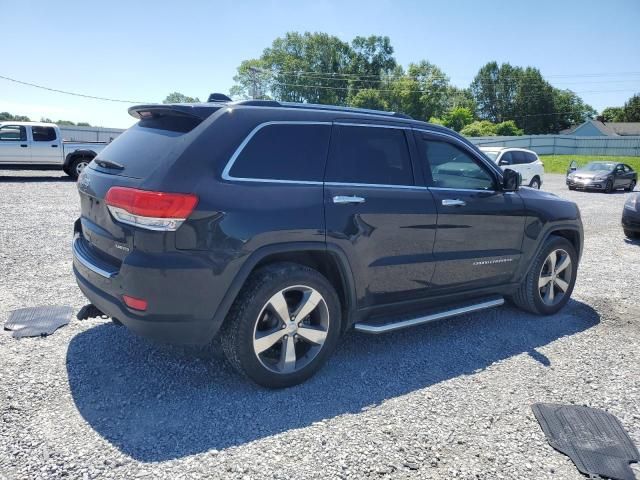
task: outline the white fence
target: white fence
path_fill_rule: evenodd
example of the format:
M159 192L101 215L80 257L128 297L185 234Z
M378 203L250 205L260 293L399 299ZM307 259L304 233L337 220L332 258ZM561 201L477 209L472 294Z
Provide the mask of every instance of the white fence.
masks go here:
M532 150L540 155L563 154L615 156L640 156L640 136L626 136L614 137L592 136L549 135L530 135L528 136L519 136L467 137L471 142L479 146L495 146L520 147Z
M116 138L120 133L124 132L124 129L120 129L96 127L60 126L61 133L64 140L79 142L108 142Z

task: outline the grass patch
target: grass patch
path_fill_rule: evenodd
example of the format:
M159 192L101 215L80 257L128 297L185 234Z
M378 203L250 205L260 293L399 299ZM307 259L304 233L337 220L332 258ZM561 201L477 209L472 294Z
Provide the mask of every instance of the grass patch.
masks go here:
M640 157L636 156L598 156L576 155L541 155L540 158L544 164L545 173L560 173L564 174L568 168L569 164L575 159L580 167L592 161L609 161L625 163L632 167L635 171L640 172Z

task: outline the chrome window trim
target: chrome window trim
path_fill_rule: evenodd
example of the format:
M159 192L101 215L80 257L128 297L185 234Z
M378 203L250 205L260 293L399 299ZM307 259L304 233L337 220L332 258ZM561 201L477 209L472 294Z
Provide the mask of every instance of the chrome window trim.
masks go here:
M262 129L268 126L277 125L327 125L331 126L333 122L319 121L268 121L257 125L245 138L233 154L223 170L222 175L222 180L246 182L269 183L292 184L311 185L322 185L322 181L289 180L277 179L267 179L257 178L235 177L229 174L235 162L246 146L257 133Z
M385 128L390 129L409 130L413 127L410 126L390 125L386 125L371 123L356 123L346 122L343 120L333 122L334 125L353 127L362 127Z
M406 189L421 190L427 190L429 187L414 185L415 186L404 185L382 184L351 183L349 182L324 182L325 186L340 187L344 186L351 187L378 188Z
M482 189L475 189L459 188L437 187L427 187L432 190L445 191L453 191L472 192L491 193L495 193L498 191L491 189L492 190L486 189L488 190Z

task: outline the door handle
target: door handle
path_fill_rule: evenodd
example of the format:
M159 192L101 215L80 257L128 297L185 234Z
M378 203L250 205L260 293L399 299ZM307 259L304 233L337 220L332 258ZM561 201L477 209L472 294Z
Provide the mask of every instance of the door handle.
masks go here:
M20 147L25 148L29 147L28 146L27 144L21 144Z
M57 148L59 146L55 144L54 144L50 146L53 148Z
M333 203L338 204L356 204L363 203L365 202L365 198L357 196L344 196L340 195L338 196L334 196L333 199Z
M443 199L442 201L442 205L445 206L465 206L467 202L457 199Z

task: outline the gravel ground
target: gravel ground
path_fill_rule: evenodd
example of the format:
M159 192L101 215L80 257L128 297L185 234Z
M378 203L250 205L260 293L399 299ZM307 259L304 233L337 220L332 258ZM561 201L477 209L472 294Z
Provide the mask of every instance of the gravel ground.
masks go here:
M302 386L280 391L263 390L239 378L215 352L158 345L135 336L106 320L73 321L50 337L16 340L6 332L0 332L0 479L47 478L354 478L583 479L568 458L550 448L529 407L534 402L576 403L605 409L619 417L636 443L640 446L640 300L640 243L625 240L619 224L625 194L568 192L561 176L548 175L545 188L578 202L584 216L586 243L573 300L559 315L543 319L506 307L378 337L349 333L323 371ZM78 207L75 184L56 172L4 172L0 180L0 321L4 322L10 310L27 306L66 304L78 309L85 304L70 271L70 238Z

